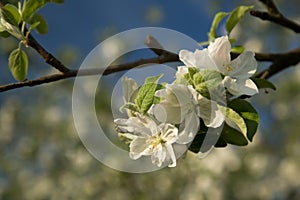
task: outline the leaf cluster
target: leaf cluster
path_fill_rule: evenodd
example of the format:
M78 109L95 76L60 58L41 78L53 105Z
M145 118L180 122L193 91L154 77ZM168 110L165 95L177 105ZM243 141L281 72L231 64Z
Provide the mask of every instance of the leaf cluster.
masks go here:
M26 0L22 1L21 0L17 1L6 1L4 6L1 7L0 12L0 37L6 37L13 36L17 38L20 42L18 48L14 50L10 53L9 60L9 68L13 76L17 81L21 81L25 80L27 76L28 64L28 59L25 51L21 49L23 43L25 47L29 47L29 36L31 31L34 30L40 34L46 34L48 31L48 27L47 22L43 16L37 12L48 3L64 3L64 0Z

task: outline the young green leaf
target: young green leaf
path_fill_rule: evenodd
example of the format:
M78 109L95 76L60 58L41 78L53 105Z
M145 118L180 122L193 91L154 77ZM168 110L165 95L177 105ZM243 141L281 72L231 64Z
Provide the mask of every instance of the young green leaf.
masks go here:
M15 26L18 26L20 22L20 14L18 10L15 6L10 4L7 4L1 8L1 15L5 20L7 22Z
M209 43L210 42L211 42L217 37L216 30L221 20L229 14L230 13L222 12L218 12L215 16L214 18L211 26L210 31L208 34Z
M36 12L41 8L47 4L48 2L49 4L49 0L38 0L40 1L34 0L28 0L25 4L25 5L22 12L22 17L24 21L26 21Z
M276 90L276 86L272 83L265 79L257 78L251 78L252 81L256 84L259 89L265 88L269 88L275 90Z
M246 100L240 99L235 99L229 103L228 106L233 109L238 113L241 115L245 122L247 127L247 137L251 142L257 130L259 123L260 119L258 114L254 107L248 102Z
M203 70L199 71L199 72L203 78L203 80L208 88L210 88L210 89L218 86L222 81L222 77L220 73L214 70L210 70L206 69L208 70Z
M139 110L142 114L145 114L151 106L152 105L154 100L154 96L157 86L157 84L162 75L157 76L149 77L145 80L145 82L141 87L138 92L137 98L135 100L136 105L138 106Z
M234 145L240 146L244 146L248 144L248 142L246 138L242 133L231 127L225 123L223 127L223 129L220 137L219 140L222 140L226 142L227 143Z
M6 38L10 36L10 34L6 31L1 31L0 33L0 37Z
M48 27L47 23L45 19L42 15L36 13L28 20L29 24L31 24L31 29L36 29L37 32L41 34L46 34L48 31ZM37 23L38 21L38 25ZM33 26L34 25L36 26Z
M247 128L246 124L244 120L236 111L229 107L220 106L219 104L219 108L222 113L226 116L225 121L227 124L238 131L240 131L246 138L247 136Z
M189 147L189 150L195 153L198 153L199 152L205 138L206 134L197 134Z
M19 81L24 81L22 80L26 79L28 67L28 60L27 56L25 52L19 49L15 49L14 52L13 50L9 56L9 67L12 74L15 79Z
M22 18L25 22L26 21L34 14L40 9L46 5L46 4L51 2L55 3L59 3L60 4L64 3L64 0L28 0L25 5L22 12Z
M187 83L189 84L193 84L193 77L196 73L200 72L198 71L200 70L194 67L188 67L188 73L185 74L184 77L185 78Z
M233 29L238 23L246 13L250 10L254 8L254 6L239 6L231 12L226 22L226 28L228 35L230 34Z

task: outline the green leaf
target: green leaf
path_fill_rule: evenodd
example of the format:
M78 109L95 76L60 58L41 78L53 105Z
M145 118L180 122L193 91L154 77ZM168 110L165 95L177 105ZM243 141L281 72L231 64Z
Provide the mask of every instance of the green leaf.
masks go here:
M15 49L14 52L13 50L9 56L9 67L12 74L15 79L19 81L22 81L26 79L28 67L28 60L27 56L25 52L19 49Z
M198 153L199 152L205 138L206 134L197 134L194 139L192 143L191 144L188 149L193 152L196 153Z
M46 5L46 4L50 2L50 0L28 0L25 4L25 5L22 12L22 17L24 21L26 21L41 8Z
M222 77L220 73L214 70L213 70L205 69L207 70L202 70L198 72L200 73L202 77L204 82L209 89L210 87L210 89L218 86L222 81Z
M225 123L223 127L223 129L220 137L219 140L222 140L226 142L227 143L234 145L240 146L244 146L248 144L248 142L246 138L242 133L235 129L231 127L227 124Z
M36 29L37 32L41 34L46 34L48 31L48 27L47 23L45 19L42 15L38 14L34 14L29 20L29 24L31 24L31 29Z
M215 16L214 18L211 26L210 31L208 34L209 43L210 42L211 42L217 37L216 30L220 22L223 18L229 14L230 13L222 12L218 12Z
M247 136L247 128L246 124L244 120L236 111L229 107L220 106L220 105L218 106L220 110L226 117L226 119L225 120L228 125L234 128L238 131L240 131L246 138Z
M22 16L23 20L27 21L28 19L40 9L46 5L47 3L51 3L51 2L60 4L64 3L64 0L28 0L25 5L22 12Z
M1 15L5 20L7 22L15 26L18 26L20 22L20 14L18 10L15 6L10 4L7 4L1 8Z
M11 4L17 7L18 6L18 2L21 0L1 0L1 2L3 5L10 4Z
M233 109L238 113L241 115L245 122L247 127L247 137L251 142L257 130L260 120L259 116L257 112L253 106L248 102L246 100L240 99L235 99L229 103L228 106Z
M227 146L227 142L223 139L220 137L217 142L214 146L217 148L222 148Z
M193 77L196 73L200 72L198 71L200 70L194 67L188 67L188 74L187 72L184 76L184 79L187 81L180 80L180 82L187 82L187 84L192 85L193 83Z
M244 52L245 48L242 46L234 46L233 48L232 46L231 52L240 54Z
M231 12L226 22L226 28L228 35L230 34L233 29L238 23L246 13L250 10L254 8L254 6L239 6Z
M145 81L145 82L141 87L138 92L137 98L135 100L136 105L138 106L139 110L142 114L145 114L151 106L153 103L154 99L154 95L157 88L157 84L159 80L162 76L162 73L161 75L150 77L148 77Z
M259 89L265 88L269 88L275 90L276 90L276 86L272 83L265 79L257 78L251 78L252 81L256 84Z
M6 38L10 36L10 35L7 31L3 31L1 32L0 33L0 37Z
M204 96L208 97L209 91L209 90L214 88L218 86L222 81L222 77L220 73L214 70L210 70L206 69L205 70L201 70L197 72L199 73L194 74L192 78L192 84L196 90Z

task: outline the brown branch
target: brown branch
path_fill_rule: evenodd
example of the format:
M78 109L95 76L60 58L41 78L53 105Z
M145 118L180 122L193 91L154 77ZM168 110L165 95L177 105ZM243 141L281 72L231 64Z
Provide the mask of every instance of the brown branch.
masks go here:
M287 18L281 13L280 12L272 0L258 0L264 4L268 11L269 12L265 12L254 10L250 11L250 14L253 16L260 18L260 19L270 21L292 30L296 33L300 33L300 25L297 23Z
M101 74L106 75L130 69L137 67L153 64L158 64L170 62L175 62L179 61L179 58L177 54L174 54L170 52L165 51L161 56L153 57L155 58L142 59L132 62L122 64L118 65L112 65L105 69L103 68L98 68L78 70L70 70L66 72L62 73L55 74L38 78L38 79L24 81L0 86L0 92L28 86L30 87L47 83L55 82L60 80L67 79L72 77L81 76L87 76Z
M61 72L63 73L68 72L71 70L66 67L56 58L50 53L41 46L34 37L30 34L29 33L28 41L27 41L29 46L36 50L44 60L47 63L51 66L55 68Z
M279 72L284 70L292 66L293 66L297 65L300 61L300 48L298 48L291 51L283 53L273 53L275 54L269 53L255 53L255 58L257 61L264 62L272 62L271 66L267 69L254 76L257 78L262 78L267 79L271 77ZM231 58L234 59L240 55L236 53L231 53Z
M271 77L279 72L284 70L292 66L293 66L297 65L300 61L300 48L298 48L289 52L276 54L269 54L269 55L271 59L269 60L273 62L272 63L269 68L263 71L256 75L256 77L261 78L267 79Z
M280 15L280 13L278 9L273 1L274 0L259 0L260 2L264 4L267 9L269 13L271 13L275 15Z

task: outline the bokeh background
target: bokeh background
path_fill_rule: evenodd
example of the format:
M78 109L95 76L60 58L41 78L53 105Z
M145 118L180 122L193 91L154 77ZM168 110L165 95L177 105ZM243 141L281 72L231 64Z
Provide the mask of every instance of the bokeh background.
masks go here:
M271 79L277 87L277 91L262 91L250 100L261 116L260 128L252 143L245 147L228 147L215 150L203 159L198 159L196 154L190 153L184 158L180 159L176 168L169 168L145 174L131 174L116 171L105 166L92 157L81 143L74 126L72 112L72 92L73 80L66 80L31 88L17 89L0 94L0 200L31 199L118 199L122 200L143 199L215 199L268 199L272 200L291 199L300 199L300 102L300 67L296 67L279 74ZM34 35L43 46L72 68L78 68L86 55L100 42L111 35L129 29L147 26L155 26L173 29L189 36L198 41L205 41L214 15L218 11L230 11L239 5L255 5L257 9L264 9L258 1L242 0L223 1L211 0L161 1L157 0L147 1L120 0L100 1L75 1L65 0L65 4L61 5L50 4L39 12L48 20L49 31L47 35ZM239 44L243 45L248 49L258 52L284 52L300 46L300 37L292 32L281 27L252 17L248 14L241 22L233 34ZM101 97L97 102L96 109L107 113L106 127L113 127L110 112L110 89L122 73L108 76L101 88ZM13 81L7 66L8 53L18 44L13 38L0 39L0 83L5 84ZM45 64L33 50L27 49L30 57L29 79L54 72L52 68ZM276 0L280 10L290 18L300 22L300 2L296 0L287 1ZM259 63L260 70L269 65L265 63ZM225 34L222 27L218 30L220 35ZM150 51L142 54L153 55ZM121 61L127 61L125 56Z

